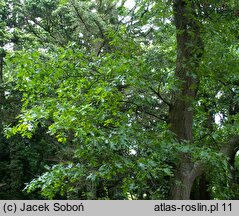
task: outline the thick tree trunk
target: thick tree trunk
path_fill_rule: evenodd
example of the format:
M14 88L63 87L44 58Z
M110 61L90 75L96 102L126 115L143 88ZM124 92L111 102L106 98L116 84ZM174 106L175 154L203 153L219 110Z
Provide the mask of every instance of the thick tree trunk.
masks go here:
M193 184L196 178L197 177L203 174L204 171L203 164L199 162L197 163L192 163L190 159L184 158L183 160L183 157L181 162L177 168L175 174L175 178L171 187L170 196L169 198L173 200L189 200Z
M175 180L172 186L171 191L171 199L182 200L189 199L190 197L192 187L194 180L194 178L190 175L190 171L192 168L192 164L189 159L189 161L188 162L184 161L182 161L178 167L177 168L175 175ZM186 157L184 160L187 160Z
M200 29L198 24L195 20L194 6L189 1L183 0L174 0L174 16L177 35L177 58L175 75L178 82L179 90L173 93L169 115L169 126L172 132L174 132L178 140L192 142L193 140L193 114L192 103L196 95L196 90L198 85L197 72L200 58L202 54L202 48L203 48L200 36ZM171 188L170 199L190 199L190 195L193 183L196 177L202 173L202 167L198 168L195 168L195 164L191 161L190 155L186 154L181 154L180 157L181 161L176 168L174 181Z

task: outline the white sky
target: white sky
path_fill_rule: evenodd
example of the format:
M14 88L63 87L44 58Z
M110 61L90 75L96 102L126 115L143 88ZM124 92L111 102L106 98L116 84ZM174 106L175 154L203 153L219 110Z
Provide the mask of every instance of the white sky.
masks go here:
M132 9L135 5L135 1L133 0L127 0L125 4L126 7L130 9Z

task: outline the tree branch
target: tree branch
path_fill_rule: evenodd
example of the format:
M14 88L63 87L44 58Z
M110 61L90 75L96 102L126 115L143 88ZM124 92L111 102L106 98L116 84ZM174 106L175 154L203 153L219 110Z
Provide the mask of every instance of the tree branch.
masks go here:
M0 188L8 184L5 183L0 183Z
M83 24L86 30L90 33L91 33L91 31L88 27L86 23L83 18L79 12L78 8L76 6L72 0L71 3L78 17Z
M167 101L160 95L159 90L158 92L151 87L150 88L162 101L170 107L171 107L171 104Z
M163 116L157 116L157 115L146 110L145 109L143 106L141 106L134 102L130 101L126 101L122 100L124 101L119 101L122 102L126 103L131 104L137 107L138 111L140 111L146 114L154 117L162 121L168 122L167 121L167 119L162 117Z
M220 150L220 153L222 153L228 157L230 158L234 157L235 153L239 150L239 135L232 137ZM191 172L190 171L190 176L193 180L194 179L202 174L203 174L204 170L203 162L201 161L197 161L199 162L195 162L194 166Z
M239 150L239 135L235 136L228 141L221 149L220 152L224 154L228 157L230 158L234 157L235 153Z
M191 172L190 173L190 178L193 179L194 179L199 176L203 174L204 170L204 167L202 162L200 161L197 162L196 163L195 161L194 166Z

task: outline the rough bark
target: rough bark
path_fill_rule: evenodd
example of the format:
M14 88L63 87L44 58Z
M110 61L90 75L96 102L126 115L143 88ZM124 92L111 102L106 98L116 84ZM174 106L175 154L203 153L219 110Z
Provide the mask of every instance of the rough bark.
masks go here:
M197 72L200 58L202 54L203 47L200 35L200 29L199 25L196 21L194 6L189 1L179 0L174 0L174 16L177 35L177 58L175 75L178 81L179 89L173 93L169 115L169 126L171 130L176 136L178 140L185 140L191 142L193 141L193 116L192 103L196 96L196 90L198 85ZM181 161L176 168L175 175L175 180L172 185L170 199L189 199L193 183L196 177L202 173L202 165L194 164L191 160L190 155L182 154L180 156Z
M196 178L197 177L203 174L204 170L203 163L200 162L196 163L192 163L191 160L185 158L179 165L175 173L175 179L171 187L170 199L175 200L189 200L193 184Z
M186 140L192 140L193 138L192 131L193 133L192 127L193 117L192 102L195 98L196 94L196 90L198 85L197 72L199 64L199 60L202 54L203 47L201 38L200 37L200 28L198 24L194 20L194 10L192 5L185 2L189 2L187 1L179 0L174 2L174 15L175 23L177 34L177 55L176 70L175 75L178 81L179 86L179 90L174 92L171 104L172 104L169 115L170 117L170 126L172 131L176 134L179 139Z

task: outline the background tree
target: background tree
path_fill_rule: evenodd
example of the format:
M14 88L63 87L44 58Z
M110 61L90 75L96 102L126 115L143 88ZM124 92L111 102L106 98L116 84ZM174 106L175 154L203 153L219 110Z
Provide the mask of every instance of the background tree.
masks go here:
M0 92L0 111L1 115L0 126L1 124L0 131L1 136L0 145L0 161L1 165L0 172L0 199L31 199L42 198L37 194L28 194L23 191L26 182L28 182L38 174L43 173L44 165L51 164L51 156L54 155L57 148L53 145L55 141L47 134L45 129L39 125L37 130L31 139L22 137L19 135L15 135L8 139L4 136L4 133L7 129L9 125L13 126L17 124L17 116L20 114L22 93L16 87L15 79L10 72L6 64L5 57L7 53L17 50L23 49L25 43L31 44L32 42L22 28L23 20L19 10L20 6L18 1L1 1L0 18L1 16L1 31L0 77L0 84L1 88Z

